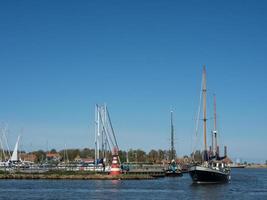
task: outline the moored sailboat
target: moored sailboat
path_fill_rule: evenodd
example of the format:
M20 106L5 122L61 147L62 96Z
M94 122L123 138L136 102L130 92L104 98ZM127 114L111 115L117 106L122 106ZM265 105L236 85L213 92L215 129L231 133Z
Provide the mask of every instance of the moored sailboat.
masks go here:
M173 116L173 111L171 111L171 143L170 158L170 162L167 169L165 171L165 175L168 176L172 177L181 176L183 175L181 171L180 165L176 163L176 152L174 146L174 133Z
M221 161L224 157L220 158L218 153L217 150L217 142L216 117L216 101L214 104L214 129L213 133L215 136L215 148L213 148L213 152L212 154L208 153L207 146L206 131L207 129L206 124L207 120L206 107L206 94L207 90L206 83L206 69L204 65L203 70L202 85L203 107L203 129L204 141L203 162L200 164L195 164L189 168L189 173L194 183L224 183L229 181L230 179L230 168L227 166Z

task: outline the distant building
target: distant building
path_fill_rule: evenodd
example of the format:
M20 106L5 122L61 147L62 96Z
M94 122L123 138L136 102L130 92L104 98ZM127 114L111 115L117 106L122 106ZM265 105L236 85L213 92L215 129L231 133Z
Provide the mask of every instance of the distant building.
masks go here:
M50 153L46 153L46 157L48 161L60 161L61 159L61 157L59 153L52 153L48 152Z
M21 160L24 161L35 162L35 161L37 158L35 154L29 153L22 153L19 155Z
M233 164L233 161L229 158L227 157L223 159L222 162L228 164Z
M94 159L90 158L82 158L82 162L84 163L88 163L89 164L90 163L94 163L95 162Z
M188 157L189 156L185 156L181 158L177 158L176 160L176 164L177 163L181 165L185 164L189 164L192 163L192 158Z
M80 163L94 163L94 159L92 158L80 158L79 154L77 157L76 155L76 158L74 160L75 162Z
M74 162L79 163L83 162L82 161L81 157L78 155L77 155L74 160Z

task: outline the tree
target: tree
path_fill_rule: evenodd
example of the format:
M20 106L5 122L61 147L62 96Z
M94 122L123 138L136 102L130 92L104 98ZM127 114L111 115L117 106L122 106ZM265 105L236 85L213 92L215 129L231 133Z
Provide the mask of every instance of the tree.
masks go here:
M120 162L122 163L126 162L127 158L126 159L127 155L126 157L127 154L126 151L119 150L118 155L119 153Z
M165 156L164 150L159 149L158 152L158 159L161 163L162 160L164 160Z
M147 158L146 157L146 152L144 152L144 151L140 149L134 150L130 149L128 152L129 163L130 162L146 162Z
M61 150L59 153L61 157L64 161L74 161L75 158L79 155L80 155L80 150L78 149L67 149L65 150Z
M57 153L56 149L52 149L51 148L50 153Z
M32 153L36 156L35 162L37 163L40 163L44 161L46 158L46 154L43 150L39 150Z
M155 163L159 161L159 156L158 151L157 151L153 149L148 153L148 157L147 155L148 159L146 159L150 162Z
M80 151L80 157L83 158L94 158L95 154L95 150L94 149L84 148L84 149Z
M131 149L128 151L128 156L129 162L135 162L136 160L136 154L135 150Z
M137 156L137 162L146 162L146 152L140 149L138 149L136 150Z

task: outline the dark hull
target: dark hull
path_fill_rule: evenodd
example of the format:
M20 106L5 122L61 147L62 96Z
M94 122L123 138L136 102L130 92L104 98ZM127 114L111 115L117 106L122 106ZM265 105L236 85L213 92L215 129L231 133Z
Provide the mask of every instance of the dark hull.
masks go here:
M169 170L165 171L165 176L170 177L178 177L183 176L182 172L178 172L168 171Z
M245 168L245 166L241 165L243 166L239 165L241 166L230 166L230 168Z
M196 168L198 167L192 168L194 169L189 170L189 173L194 183L225 183L229 182L230 178L230 174L228 173L223 173L219 171L215 170L212 170L208 168L206 169L202 167Z

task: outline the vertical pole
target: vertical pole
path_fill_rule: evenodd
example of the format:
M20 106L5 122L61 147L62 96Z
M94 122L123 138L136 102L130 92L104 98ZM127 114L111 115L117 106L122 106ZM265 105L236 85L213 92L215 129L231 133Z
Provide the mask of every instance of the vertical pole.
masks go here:
M98 106L96 103L95 110L95 167L97 163L97 150L98 152L97 144L97 140L98 126L99 122L98 117Z
M217 154L219 158L220 156L219 144L217 147Z
M214 129L216 132L217 128L217 120L216 107L216 95L214 94L213 98L214 96Z
M218 155L219 154L218 150L217 141L217 133L218 132L214 131L214 136L215 146L214 144L215 148L214 146L215 150L215 155Z
M97 129L97 159L99 159L99 155L100 147L99 149L100 145L99 143L100 131L100 117L101 107L98 106L97 119L98 124Z
M213 131L211 131L211 149L210 153L211 153L213 157L214 155L214 144Z
M96 134L97 130L96 132L97 127L96 129L97 125L97 116L96 118L97 114L97 105L95 105L95 150L94 155L95 153L95 159L94 157L95 161L96 164Z
M203 69L203 90L202 88L203 96L203 117L204 125L203 129L204 139L204 151L207 152L207 148L206 133L206 123L207 119L206 114L206 94L207 90L206 85L206 68L204 64Z
M214 149L215 148L214 150L216 156L217 155L219 154L217 146L217 118L216 103L216 96L215 94L213 95L214 99L214 131L213 131L215 143L214 141L215 145Z
M104 109L103 107L104 111L104 125L102 125L106 127L107 125L107 111L106 113L107 108L105 107L107 107L105 103L104 105ZM107 137L105 133L105 151L106 151L107 147L106 148L107 143L106 145L107 139L106 137ZM105 160L107 160L106 155L108 153L105 152L104 155Z
M174 134L173 119L173 111L171 111L171 156L170 160L171 162L174 158L175 160L175 153L174 150L175 152L174 147Z

